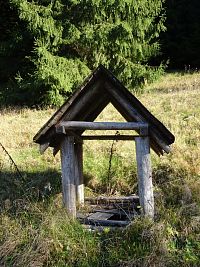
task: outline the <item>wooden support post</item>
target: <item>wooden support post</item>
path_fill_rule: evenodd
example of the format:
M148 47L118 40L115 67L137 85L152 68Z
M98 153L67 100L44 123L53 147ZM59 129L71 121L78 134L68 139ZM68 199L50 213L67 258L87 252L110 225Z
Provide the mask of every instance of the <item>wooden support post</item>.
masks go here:
M136 144L136 150L137 168L138 180L139 194L140 204L142 208L143 215L146 216L153 218L154 216L154 198L153 193L152 176L151 165L150 152L149 137L137 137L135 138Z
M83 148L82 143L76 143L74 147L75 151L75 177L76 191L76 195L78 204L83 205L84 203L84 189L83 172Z
M63 201L64 205L71 216L74 218L76 217L76 198L75 177L75 168L74 141L74 137L72 136L66 136L63 141L61 145L61 157L62 177L62 183L63 197Z

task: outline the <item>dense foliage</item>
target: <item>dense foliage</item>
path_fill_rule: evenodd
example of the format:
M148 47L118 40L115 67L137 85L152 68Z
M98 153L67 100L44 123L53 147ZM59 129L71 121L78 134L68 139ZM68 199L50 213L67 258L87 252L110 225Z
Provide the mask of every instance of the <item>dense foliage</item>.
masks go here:
M6 84L6 94L14 96L19 103L59 105L70 92L87 76L89 72L101 63L114 72L128 88L132 89L153 78L162 67L155 69L148 65L149 60L160 53L160 47L157 41L159 35L165 28L163 24L164 20L162 5L163 0L111 0L107 1L101 0L72 0L68 1L58 0L40 0L36 1L18 0L8 0L0 4L3 8L3 28L4 34L1 41L1 57L6 58L6 67L13 69L8 71L2 68L2 79L7 80L9 75L10 85ZM17 64L13 63L16 57ZM5 20L9 16L8 22Z

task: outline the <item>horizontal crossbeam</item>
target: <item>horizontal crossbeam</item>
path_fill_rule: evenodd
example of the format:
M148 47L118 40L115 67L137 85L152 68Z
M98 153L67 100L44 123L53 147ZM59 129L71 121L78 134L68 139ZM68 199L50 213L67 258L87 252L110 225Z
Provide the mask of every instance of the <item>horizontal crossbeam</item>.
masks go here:
M138 131L139 130L141 135L147 135L148 133L148 125L147 123L139 122L94 122L76 121L64 121L66 122L62 122L55 128L63 127L67 130L136 130Z
M83 140L125 140L123 141L129 140L133 140L137 137L139 136L137 135L83 135L81 136Z

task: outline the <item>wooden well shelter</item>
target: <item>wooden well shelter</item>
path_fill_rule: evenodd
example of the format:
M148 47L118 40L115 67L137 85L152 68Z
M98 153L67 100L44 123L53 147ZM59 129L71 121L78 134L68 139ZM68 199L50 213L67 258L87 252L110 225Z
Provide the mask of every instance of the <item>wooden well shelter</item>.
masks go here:
M35 136L33 140L40 145L40 152L42 153L49 147L53 147L53 154L56 155L60 150L61 158L63 203L72 217L76 217L76 203L84 204L83 156L83 140L134 140L136 144L136 153L139 195L140 206L142 207L142 212L145 216L154 217L154 202L151 165L150 152L150 147L158 155L170 152L170 145L174 142L175 138L173 134L157 119L153 116L135 96L129 92L115 76L104 67L101 64L67 100L44 125ZM125 118L126 122L93 122L97 117L110 102L121 115ZM84 130L132 130L137 132L137 135L84 135Z

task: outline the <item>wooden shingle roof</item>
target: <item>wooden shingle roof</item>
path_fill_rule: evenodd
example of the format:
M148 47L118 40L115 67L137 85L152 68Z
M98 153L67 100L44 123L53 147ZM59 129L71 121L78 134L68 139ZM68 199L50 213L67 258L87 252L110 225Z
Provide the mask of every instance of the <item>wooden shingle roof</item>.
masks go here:
M150 144L152 149L158 154L163 154L164 150L167 154L170 150L170 145L174 142L175 138L173 134L156 118L152 115L136 97L128 91L116 77L109 71L101 65L85 80L85 81L67 100L43 126L34 137L33 141L45 146L57 147L61 141L58 137L55 129L58 124L65 121L94 121L104 108L110 103L115 107L128 122L143 122L148 123L149 127Z

